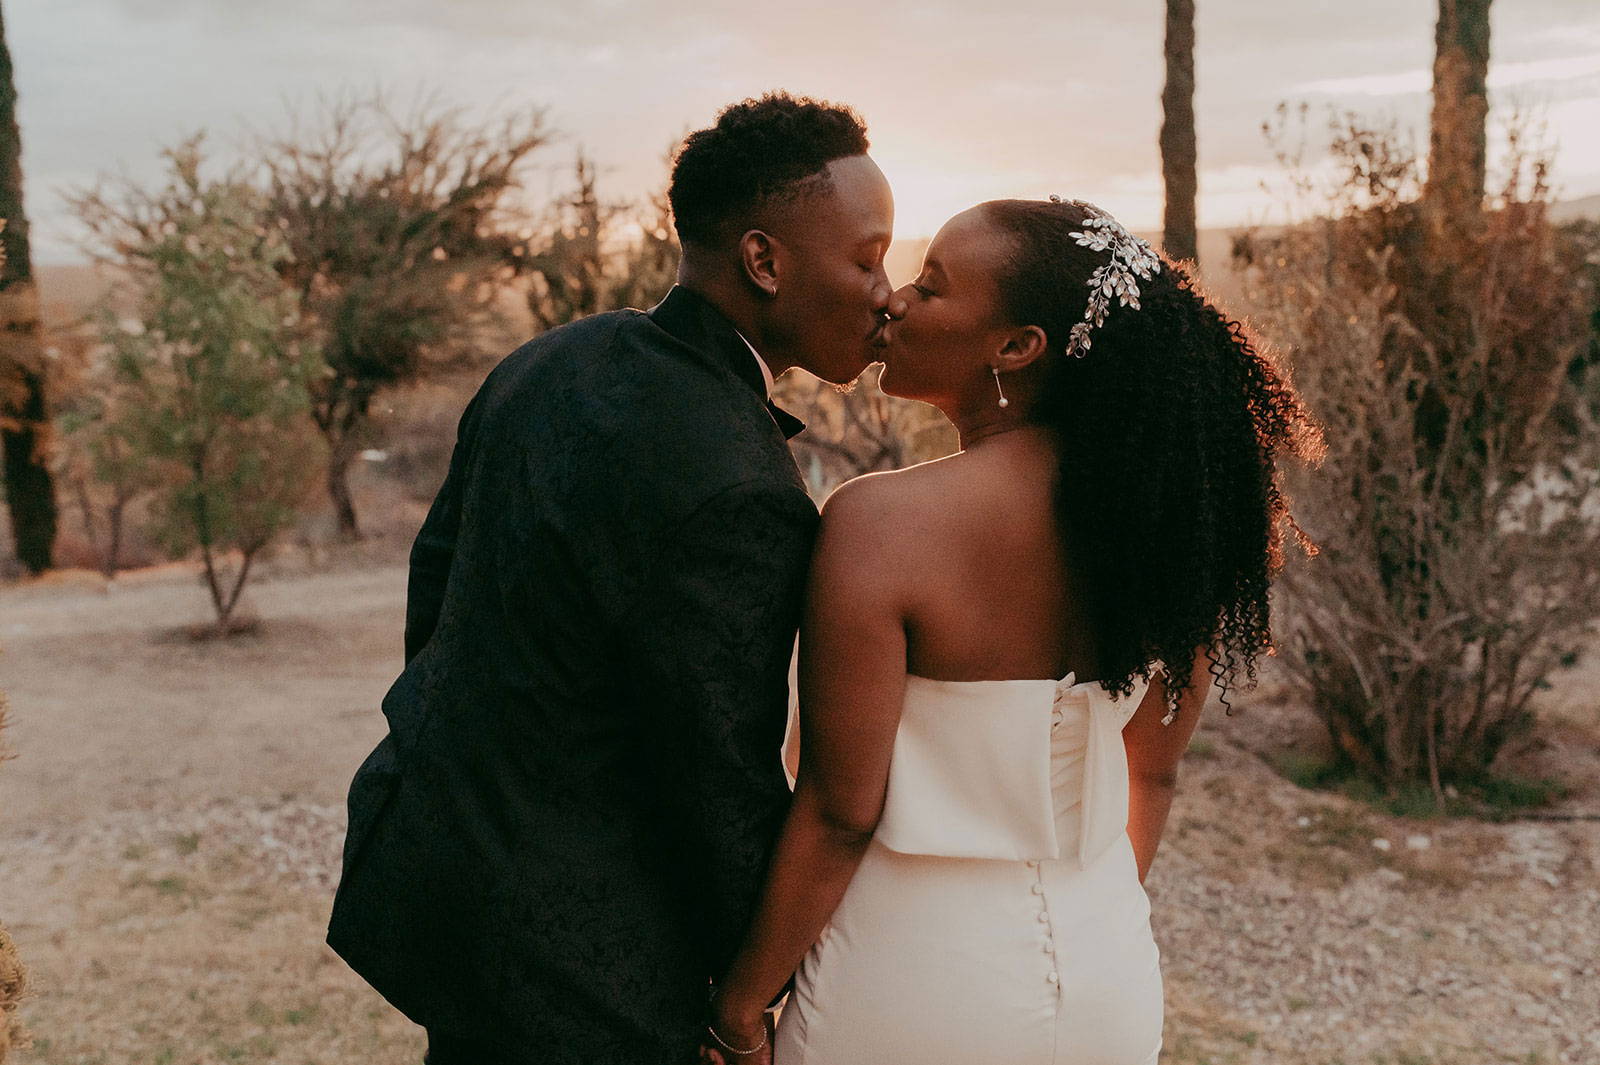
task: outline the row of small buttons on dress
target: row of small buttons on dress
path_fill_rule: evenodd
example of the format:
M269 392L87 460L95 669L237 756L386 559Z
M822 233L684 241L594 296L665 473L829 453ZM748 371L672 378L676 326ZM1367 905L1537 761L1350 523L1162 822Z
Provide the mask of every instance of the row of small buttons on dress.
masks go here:
M1048 959L1050 967L1045 977L1048 984L1058 986L1060 980L1055 953L1055 947L1050 926L1050 918L1046 902L1040 863L1035 860L1028 860L1025 865L1034 871L1035 880L1030 889L1038 904L1037 920L1042 926L1041 948Z
M1042 950L1049 960L1050 968L1045 977L1048 984L1059 988L1060 979L1055 952L1055 947L1050 927L1050 919L1046 902L1040 863L1034 859L1025 864L1034 871L1035 880L1031 887L1031 892L1037 899L1039 908L1037 916L1038 921L1043 927L1041 942ZM1064 714L1058 702L1052 707L1051 728L1052 734L1063 723Z

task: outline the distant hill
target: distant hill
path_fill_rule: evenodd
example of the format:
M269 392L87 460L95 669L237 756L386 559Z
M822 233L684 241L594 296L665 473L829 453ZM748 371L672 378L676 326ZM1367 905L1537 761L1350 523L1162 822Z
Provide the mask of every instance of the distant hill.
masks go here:
M90 311L110 288L111 282L101 267L84 264L36 265L35 274L40 293L42 318L47 329L68 325Z
M1202 274L1208 286L1215 294L1224 297L1233 291L1231 284L1234 275L1229 263L1234 229L1201 229L1198 235L1199 254L1203 265ZM885 267L891 282L897 286L904 285L915 278L931 237L897 239L891 247L885 261ZM1153 244L1159 244L1160 234L1146 232L1137 234Z
M102 269L86 264L56 264L36 267L46 327L65 324L87 312L110 287L110 282ZM1199 230L1198 239L1203 278L1212 293L1224 300L1236 294L1235 276L1229 264L1232 237L1239 227L1221 227ZM915 279L931 237L922 236L897 239L889 250L885 265L890 279L897 287ZM1552 208L1551 217L1559 223L1581 218L1600 218L1600 194L1556 203ZM1159 233L1143 232L1141 236L1153 243L1159 243Z
M1559 202L1551 207L1551 217L1559 223L1584 218L1600 220L1600 195L1592 195L1582 198Z
M1201 229L1198 234L1198 249L1201 266L1200 275L1208 294L1226 303L1240 294L1239 275L1232 269L1231 254L1234 235L1245 226ZM897 239L891 247L885 265L891 281L898 287L915 278L930 237ZM1558 223L1584 218L1600 219L1600 194L1555 203L1551 208L1551 219ZM1160 232L1143 231L1136 234L1159 247Z

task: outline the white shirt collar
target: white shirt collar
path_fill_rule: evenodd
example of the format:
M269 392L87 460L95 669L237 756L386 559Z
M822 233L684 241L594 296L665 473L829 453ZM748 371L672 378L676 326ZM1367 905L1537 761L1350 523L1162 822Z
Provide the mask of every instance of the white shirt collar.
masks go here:
M755 358L761 372L766 388L766 393L769 399L774 383L774 377L766 361L742 333L735 330Z

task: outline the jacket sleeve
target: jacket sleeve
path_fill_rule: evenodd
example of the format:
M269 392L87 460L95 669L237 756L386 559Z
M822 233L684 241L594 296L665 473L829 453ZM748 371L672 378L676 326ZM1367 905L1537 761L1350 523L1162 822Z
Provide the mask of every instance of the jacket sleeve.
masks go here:
M788 709L788 674L817 520L815 508L797 491L747 483L717 492L665 536L647 564L630 624L655 787L665 829L680 848L698 914L711 977L721 976L748 925L790 797L780 755Z
M410 551L404 641L404 658L408 665L431 637L438 622L453 561L460 527L466 466L470 449L470 419L477 401L476 396L463 412L447 475L427 514Z

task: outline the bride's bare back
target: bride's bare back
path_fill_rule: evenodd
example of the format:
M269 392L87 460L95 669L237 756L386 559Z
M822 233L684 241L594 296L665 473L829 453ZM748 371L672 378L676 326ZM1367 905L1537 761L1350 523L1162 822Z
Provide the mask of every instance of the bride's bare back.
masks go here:
M964 680L1058 678L1071 671L1083 678L1098 678L1098 645L1080 569L1061 540L1053 500L1059 462L1046 435L1036 430L1017 430L987 440L972 450L893 474L875 475L851 488L870 495L902 560L893 570L905 604L906 670L931 679Z

